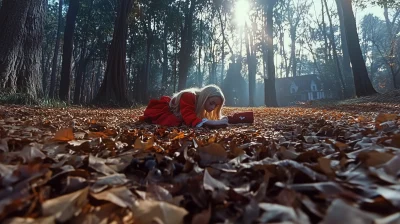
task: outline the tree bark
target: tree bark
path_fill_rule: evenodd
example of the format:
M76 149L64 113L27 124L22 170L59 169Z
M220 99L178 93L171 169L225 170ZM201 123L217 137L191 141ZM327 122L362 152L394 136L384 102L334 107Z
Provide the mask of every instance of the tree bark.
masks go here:
M164 26L163 41L163 51L162 72L162 81L161 85L162 89L161 92L162 94L166 94L167 86L167 82L169 74L169 70L168 67L169 63L168 56L168 44L167 40L168 36L168 26L165 22Z
M0 36L0 87L7 90L11 93L26 93L35 100L41 93L42 88L41 84L40 71L41 48L43 37L44 17L47 5L45 0L16 1L12 0L5 0L0 10L0 29L2 33Z
M201 71L201 59L202 53L203 37L203 33L202 35L203 29L203 22L204 21L200 20L200 40L199 44L198 61L198 67L197 76L197 80L196 82L199 87L202 85L202 81L203 77Z
M69 7L66 17L66 24L64 34L64 38L63 53L60 84L59 96L59 100L66 101L68 104L70 100L71 66L72 60L73 44L73 40L75 28L75 23L77 15L79 8L79 0L70 0Z
M337 53L337 49L335 40L333 27L332 20L326 0L323 0L326 9L326 13L328 17L330 32L330 43L331 41L333 55L336 67L337 77L339 78L341 86L340 94L342 99L343 98L348 97L346 86L342 73L340 65L339 60Z
M133 0L121 0L118 8L117 17L115 21L113 38L108 56L106 72L105 73L104 78L99 91L93 103L99 105L108 105L121 106L129 104L127 92L127 84L126 61L126 42L128 26L127 25L128 16L132 9Z
M353 96L354 94L354 81L352 77L352 71L350 59L348 46L346 38L344 23L343 14L341 3L341 0L337 0L334 2L336 2L340 23L341 41L342 55L343 53L342 60L342 69L345 81L347 84L347 92L348 96Z
M56 75L58 62L58 58L60 43L60 39L62 23L62 16L63 0L59 0L58 17L58 24L57 29L56 40L52 62L52 66L50 80L50 84L49 97L54 99L55 95Z
M248 65L249 85L249 106L251 107L255 106L255 97L256 79L257 61L254 49L252 30L249 29L247 25L246 26L247 33L245 38L246 46L246 52Z
M179 64L178 79L179 77L178 84L178 90L186 89L186 83L190 66L192 62L193 40L193 18L196 4L196 1L186 0L186 7L184 27L182 28L181 43L181 48L179 52ZM190 7L189 5L190 2Z
M265 102L266 106L274 107L278 106L277 100L276 99L275 76L274 56L273 39L273 9L276 3L276 0L270 0L266 5L266 10L267 16L266 14L267 22L266 26L267 38L267 77L264 81L265 93Z
M346 39L349 46L353 46L349 49L349 53L353 71L354 82L355 86L356 94L358 97L371 95L376 93L368 76L368 73L362 53L358 36L356 22L353 11L352 6L352 0L341 0L342 6L345 29Z
M90 53L88 57L86 54L87 50L88 34L89 22L91 21L92 17L93 0L91 0L90 3L89 8L88 6L89 11L87 14L86 20L82 31L83 35L81 54L78 67L77 75L75 81L74 95L74 99L73 100L74 104L80 104L81 102L81 96L83 92L84 74L86 73L86 69L88 62L89 64L90 57Z

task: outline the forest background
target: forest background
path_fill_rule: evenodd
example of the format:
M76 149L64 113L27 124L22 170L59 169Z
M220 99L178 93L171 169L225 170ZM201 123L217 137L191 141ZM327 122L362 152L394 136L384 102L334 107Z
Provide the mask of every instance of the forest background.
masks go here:
M400 87L400 15L399 2L392 0L369 1L331 0L270 0L266 1L224 0L119 0L32 0L25 4L2 0L0 15L0 74L1 98L3 102L39 103L62 102L67 104L126 105L146 104L149 99L171 94L187 87L217 84L225 90L228 98L238 97L242 99L240 104L230 103L231 106L277 106L274 79L314 74L321 78L338 99L343 99L389 91ZM232 96L232 90L242 94Z

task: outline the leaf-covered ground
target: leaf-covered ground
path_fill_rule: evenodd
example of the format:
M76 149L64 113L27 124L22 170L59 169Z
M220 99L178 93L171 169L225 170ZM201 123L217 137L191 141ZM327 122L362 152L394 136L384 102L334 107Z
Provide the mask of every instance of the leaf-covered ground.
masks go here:
M314 107L310 105L288 108L225 108L225 115L240 111L255 111L255 121L253 125L232 125L225 129L212 130L203 128L195 129L186 127L168 128L135 122L144 109L105 109L71 108L55 109L15 106L0 106L0 223L7 223L169 223L333 223L400 223L400 108L398 104L373 103Z

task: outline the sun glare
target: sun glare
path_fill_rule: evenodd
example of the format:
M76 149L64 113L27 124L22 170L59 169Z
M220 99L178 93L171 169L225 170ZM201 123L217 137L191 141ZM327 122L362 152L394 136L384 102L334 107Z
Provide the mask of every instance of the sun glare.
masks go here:
M248 0L237 0L235 7L235 18L238 25L242 26L244 25L246 20L248 19L248 15L250 7L249 4Z

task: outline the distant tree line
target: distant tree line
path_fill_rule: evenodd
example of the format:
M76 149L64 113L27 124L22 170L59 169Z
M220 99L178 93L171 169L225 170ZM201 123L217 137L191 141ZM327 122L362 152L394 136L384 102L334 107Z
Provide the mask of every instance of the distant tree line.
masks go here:
M237 1L231 0L59 0L52 1L42 0L15 1L11 0L0 0L0 82L2 93L24 93L35 99L45 98L56 99L75 104L117 105L146 104L149 99L172 93L191 86L201 86L211 83L220 85L226 93L230 105L253 106L258 105L277 106L275 86L275 78L316 74L329 83L340 98L363 96L399 88L400 82L400 4L393 0L373 1L384 9L383 19L367 14L360 24L356 24L353 7L369 7L372 3L364 0L288 0L251 1L251 8L244 24L240 25L235 17L235 5ZM258 96L260 83L264 84L263 97ZM321 7L321 12L315 12L315 5L317 1Z

